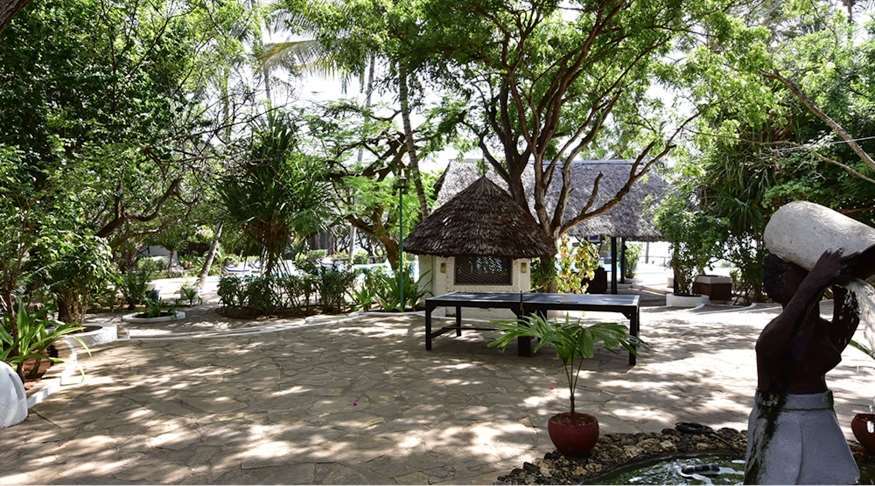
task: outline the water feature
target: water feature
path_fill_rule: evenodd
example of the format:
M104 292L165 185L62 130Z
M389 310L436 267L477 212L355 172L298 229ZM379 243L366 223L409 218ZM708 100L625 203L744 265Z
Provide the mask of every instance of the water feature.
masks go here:
M742 484L744 475L744 460L736 457L718 456L703 456L697 457L667 459L624 470L597 479L598 484L624 484L643 485L658 484L681 485L719 485ZM861 465L861 484L875 485L875 465Z
M848 308L855 309L859 316L860 322L858 330L862 332L863 336L863 342L856 343L867 348L870 355L875 349L875 288L861 280L857 279L852 281L845 286L848 290L845 303Z

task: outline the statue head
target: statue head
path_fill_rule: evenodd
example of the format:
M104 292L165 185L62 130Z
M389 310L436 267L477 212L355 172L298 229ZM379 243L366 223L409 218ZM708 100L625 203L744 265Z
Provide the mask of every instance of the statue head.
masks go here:
M788 303L795 293L808 272L804 269L773 254L768 253L765 259L763 279L763 288L766 294L773 300L784 305Z

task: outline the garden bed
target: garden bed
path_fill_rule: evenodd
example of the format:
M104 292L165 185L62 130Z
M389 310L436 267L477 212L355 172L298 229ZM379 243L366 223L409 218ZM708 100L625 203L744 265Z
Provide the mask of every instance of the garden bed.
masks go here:
M164 311L153 317L145 317L146 313L135 313L126 315L122 317L123 321L131 323L154 323L169 322L184 319L187 315L181 311Z
M320 314L320 310L314 307L308 308L303 308L287 309L266 313L256 309L248 307L222 307L216 311L220 316L236 319L278 318L302 318Z
M600 438L590 456L585 458L568 458L555 451L532 463L526 463L504 475L498 477L498 484L561 484L600 483L610 476L662 460L685 457L715 456L743 458L746 450L746 433L729 428L716 430L696 424L679 424L673 429L665 429L656 433L606 434ZM868 470L875 467L875 458L865 455L859 446L852 442L852 450L861 469Z

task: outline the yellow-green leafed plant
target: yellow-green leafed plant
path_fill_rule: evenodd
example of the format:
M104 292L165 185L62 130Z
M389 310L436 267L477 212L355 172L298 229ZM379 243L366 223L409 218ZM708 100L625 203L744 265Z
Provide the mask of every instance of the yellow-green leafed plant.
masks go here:
M551 346L562 362L569 390L570 408L571 413L575 413L575 390L584 360L594 357L596 347L600 346L610 351L616 351L622 349L635 353L636 347L640 342L637 338L629 335L625 326L615 323L599 323L585 326L578 320L572 321L567 315L564 321L553 321L537 315L529 315L518 320L497 322L497 326L501 333L489 346L504 349L518 338L525 337L536 338L535 352L546 346Z
M13 315L4 315L0 327L0 361L4 361L14 368L21 378L26 379L22 372L24 364L31 359L39 360L48 359L55 363L61 362L59 358L54 358L49 355L49 346L64 336L82 329L79 325L65 323L41 317L29 311L23 302L19 302L17 312Z

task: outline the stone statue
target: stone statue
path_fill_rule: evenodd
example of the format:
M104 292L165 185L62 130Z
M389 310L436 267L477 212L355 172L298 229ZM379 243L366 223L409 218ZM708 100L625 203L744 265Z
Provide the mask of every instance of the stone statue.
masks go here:
M28 414L27 399L23 384L17 373L9 365L4 362L0 361L0 429L12 426L25 420Z
M827 387L825 375L841 362L841 354L854 334L860 322L854 296L835 284L843 282L848 272L847 265L856 255L843 256L841 251L827 251L822 254L809 272L770 253L765 261L764 288L769 297L782 305L783 311L764 328L756 343L756 354L758 382L754 406L749 418L745 484L856 484L859 479L859 471L834 413L832 394ZM835 307L832 321L821 318L819 303L825 290L832 287Z

